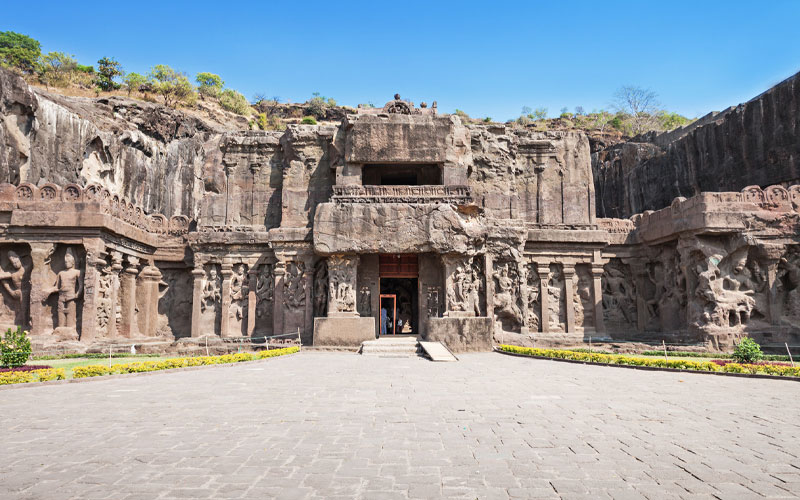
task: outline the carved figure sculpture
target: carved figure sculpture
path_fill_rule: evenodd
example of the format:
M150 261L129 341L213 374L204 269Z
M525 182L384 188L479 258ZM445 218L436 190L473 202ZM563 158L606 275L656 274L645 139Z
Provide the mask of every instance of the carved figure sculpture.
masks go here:
M469 299L470 287L472 278L471 273L466 271L463 265L461 263L457 264L452 276L452 286L449 287L448 294L449 309L455 311L468 311L467 303Z
M504 327L516 328L522 325L523 321L521 308L519 306L519 275L511 268L512 264L508 263L499 263L494 274L495 289L494 296L494 310L497 317L504 321Z
M271 307L274 296L274 278L272 265L267 264L262 265L256 281L256 318L264 318L270 316L271 312Z
M327 263L324 259L317 262L314 272L313 294L314 308L314 316L319 317L326 316L328 305L328 282L329 280Z
M300 310L304 308L306 299L305 266L303 262L297 261L291 261L286 264L287 271L284 280L284 293L283 295L284 303L290 310Z
M525 319L525 325L533 332L539 331L540 327L540 312L541 308L540 297L541 290L540 285L540 278L533 265L529 265L527 275L527 285L528 289L527 300L527 316Z
M212 266L208 271L207 277L203 286L201 298L201 311L204 312L210 309L212 310L221 302L220 281L215 267Z
M583 327L593 325L592 313L593 309L592 298L592 282L590 273L579 267L576 267L576 271L573 277L573 302L575 323L576 327Z
M369 286L362 286L359 291L358 306L358 312L360 316L365 317L371 316L372 312L371 303L371 291Z
M482 315L481 304L481 297L483 294L483 279L482 281L483 270L479 259L470 260L471 268L471 281L469 284L469 292L470 302L476 318Z
M109 323L115 316L114 305L112 302L112 297L113 283L111 266L106 265L102 270L98 280L97 307L97 323L101 331L105 332Z
M563 331L566 320L565 314L563 274L558 265L550 265L550 277L547 290L548 295L549 325L551 331Z
M232 317L236 319L240 327L246 316L246 306L248 290L245 264L239 264L234 267L234 271L231 279L230 290L231 297L230 310Z
M355 291L353 285L355 278L355 263L352 259L347 257L334 256L329 258L328 271L329 275L328 278L329 297L331 310L337 312L355 312Z
M602 280L603 297L602 302L604 319L613 325L631 327L637 324L634 284L621 263L612 261L604 267L604 274Z
M72 248L67 248L64 258L64 263L65 269L58 273L56 282L52 288L46 291L48 296L58 292L58 317L57 330L69 337L77 336L76 328L77 324L77 302L83 291L83 286L80 270L75 268L75 258Z
M426 300L427 304L427 313L428 317L438 317L439 313L440 303L439 305L440 289L437 287L428 287L427 292L427 296Z
M9 249L7 256L12 271L8 272L4 272L0 271L0 282L12 300L12 307L14 311L16 325L23 325L27 323L27 310L25 298L23 295L23 281L26 271L18 254Z

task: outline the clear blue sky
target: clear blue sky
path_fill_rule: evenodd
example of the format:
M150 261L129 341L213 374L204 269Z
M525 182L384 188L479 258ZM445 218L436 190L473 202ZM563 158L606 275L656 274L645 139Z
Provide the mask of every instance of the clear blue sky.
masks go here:
M522 106L547 107L553 116L563 107L608 108L616 88L628 84L654 89L664 107L694 117L750 99L800 69L800 1L646 1L632 2L562 1L358 2L354 1L206 2L113 2L7 1L0 15L0 30L18 31L40 40L44 50L72 53L82 64L93 64L102 56L116 57L127 71L146 72L154 64L169 64L193 77L202 70L220 74L227 84L250 98L257 92L300 103L317 91L349 106L367 101L381 106L396 92L416 102L437 100L441 111L465 110L472 116L504 120L518 116Z

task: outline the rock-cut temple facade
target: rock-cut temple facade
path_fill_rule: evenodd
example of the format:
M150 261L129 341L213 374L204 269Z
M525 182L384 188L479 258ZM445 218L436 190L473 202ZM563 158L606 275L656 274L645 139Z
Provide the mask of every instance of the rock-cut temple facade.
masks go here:
M380 335L409 334L445 343L453 351L490 349L496 343L576 344L591 339L695 343L711 349L725 349L746 334L767 345L797 342L800 329L800 186L747 187L740 192L710 192L673 200L670 206L624 219L597 219L589 142L582 131L536 131L499 124L464 125L458 116L437 113L437 106L414 105L397 97L382 108L360 109L337 125L292 125L284 132L249 131L225 134L217 149L217 178L207 182L197 212L168 217L147 211L100 183L58 185L44 182L0 185L0 328L23 325L37 344L87 349L112 343L190 344L204 338L258 338L297 332L305 345L354 346Z

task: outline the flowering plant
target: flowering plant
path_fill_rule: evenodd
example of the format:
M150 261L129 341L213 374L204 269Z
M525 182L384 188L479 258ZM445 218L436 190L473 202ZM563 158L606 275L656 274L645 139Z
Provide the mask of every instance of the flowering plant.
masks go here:
M20 325L16 330L8 329L0 343L0 363L4 366L14 367L24 365L27 361L31 353L31 345L26 333Z

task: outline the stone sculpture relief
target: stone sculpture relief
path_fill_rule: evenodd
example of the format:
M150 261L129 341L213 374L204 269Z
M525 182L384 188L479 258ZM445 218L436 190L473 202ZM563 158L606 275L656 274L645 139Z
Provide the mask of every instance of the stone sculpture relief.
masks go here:
M284 279L284 283L283 298L285 306L292 311L298 311L305 308L306 300L306 293L305 264L301 261L290 261L286 263L286 273Z
M215 311L218 306L221 302L221 279L218 273L216 265L213 264L206 267L206 277L203 284L201 298L201 312L205 313L209 311Z
M636 299L634 282L630 268L618 259L613 259L604 266L604 273L602 277L602 302L604 323L610 331L616 330L627 331L635 329L637 324Z
M313 288L314 314L315 317L322 317L327 315L328 309L328 286L329 281L328 274L328 263L326 259L321 259L315 264Z
M114 298L114 291L118 289L118 277L116 281L116 287L111 265L107 265L102 268L98 279L97 300L97 325L100 330L99 334L102 335L108 332L108 327L110 323L116 321L116 304Z
M547 289L548 297L548 318L550 331L555 332L564 332L566 324L565 295L564 276L560 264L550 264L550 270Z
M372 315L371 294L371 290L369 286L362 286L359 291L358 304L358 312L361 317L367 317Z
M440 296L441 292L439 287L435 287L429 286L427 289L426 301L427 307L427 317L432 318L439 317L440 313Z
M29 271L23 264L23 261L19 254L13 250L7 250L6 257L8 266L0 270L0 281L4 292L3 297L9 310L10 314L1 316L0 321L9 327L17 325L23 326L27 326L29 322L28 312L30 296Z
M331 256L328 260L328 282L329 312L355 312L356 300L355 291L357 259L350 256Z
M791 246L788 250L785 256L781 257L778 267L777 276L777 282L778 294L782 311L782 322L795 327L800 327L800 253L797 246Z
M176 339L191 336L192 295L193 281L190 272L185 269L161 269L162 279L159 285L159 302L158 307L159 317L157 327L158 336L172 337Z
M580 329L588 327L594 327L593 313L594 309L592 290L592 279L590 271L588 267L584 265L577 265L575 268L575 273L572 278L573 282L573 296L572 298L574 310L575 326Z
M527 289L527 315L525 319L525 326L532 332L538 332L540 328L541 316L541 300L540 296L541 290L540 277L536 269L536 265L528 264L526 273Z
M493 275L494 285L494 313L505 331L518 331L524 322L521 305L521 278L517 270L517 262L496 262Z
M274 294L274 266L271 264L263 264L260 268L256 280L256 316L258 320L265 320L272 317Z
M234 264L230 285L230 307L229 311L230 323L229 328L230 334L236 336L246 334L248 303L248 295L249 291L247 273L248 269L246 264Z
M76 256L72 248L67 248L63 258L64 269L57 273L57 277L53 286L46 291L47 296L57 294L57 323L54 333L56 337L65 340L78 340L77 323L78 304L83 292L83 282L81 272L76 266Z
M457 258L454 263L449 266L453 268L450 278L447 292L448 302L448 310L478 316L482 316L481 298L483 294L482 272L481 257Z

